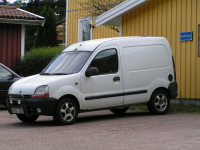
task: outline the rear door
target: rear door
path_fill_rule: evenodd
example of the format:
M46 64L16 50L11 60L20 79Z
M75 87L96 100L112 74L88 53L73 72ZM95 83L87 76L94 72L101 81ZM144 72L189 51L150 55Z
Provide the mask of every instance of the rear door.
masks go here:
M126 104L143 103L148 101L149 100L152 93L156 88L161 87L166 87L166 83L168 83L169 82L168 77L170 70L168 53L166 47L162 45L139 45L141 46L136 46L126 47L122 48L123 69L124 69L123 73L124 93L124 103Z
M97 67L99 71L99 75L88 77L85 76L85 72L83 72L81 79L81 91L83 95L82 100L83 107L88 109L93 108L99 108L111 106L119 105L123 103L123 88L122 77L121 66L118 48L117 45L111 45L113 46L108 46L101 49L97 51L94 57L89 64L85 70L88 68L93 67Z

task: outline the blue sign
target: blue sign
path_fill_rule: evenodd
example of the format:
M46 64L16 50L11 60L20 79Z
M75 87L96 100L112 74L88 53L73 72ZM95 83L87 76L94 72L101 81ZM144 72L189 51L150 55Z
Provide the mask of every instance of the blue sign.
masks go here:
M192 41L193 39L193 32L180 32L180 41Z

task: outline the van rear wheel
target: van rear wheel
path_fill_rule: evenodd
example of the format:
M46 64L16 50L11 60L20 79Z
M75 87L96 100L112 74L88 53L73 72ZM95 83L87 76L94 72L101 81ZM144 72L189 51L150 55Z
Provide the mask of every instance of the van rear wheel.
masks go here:
M168 93L163 90L158 90L154 92L151 97L149 102L147 104L148 109L151 114L158 115L162 115L167 113L170 106L170 99Z
M121 108L114 108L109 110L115 114L120 115L121 115L125 113L128 109L130 107L125 107Z
M73 124L76 120L78 116L78 108L76 103L73 99L69 98L63 98L58 104L56 108L53 116L54 120L57 124L64 125L68 125Z

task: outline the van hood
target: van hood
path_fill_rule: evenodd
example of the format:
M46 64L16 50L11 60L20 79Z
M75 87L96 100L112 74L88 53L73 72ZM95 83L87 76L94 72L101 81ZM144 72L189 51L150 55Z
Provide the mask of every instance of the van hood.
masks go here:
M57 82L58 80L62 80L64 77L66 81L66 76L59 76L61 75L51 76L42 75L36 74L38 75L35 75L23 78L13 83L11 87L9 89L9 94L15 94L30 95L34 94L35 90L40 86L45 85L47 85L53 82Z

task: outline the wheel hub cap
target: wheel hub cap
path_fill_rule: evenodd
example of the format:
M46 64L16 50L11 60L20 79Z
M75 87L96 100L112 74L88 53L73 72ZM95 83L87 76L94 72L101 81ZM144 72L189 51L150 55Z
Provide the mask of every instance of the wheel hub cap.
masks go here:
M167 107L168 104L166 96L163 94L158 94L156 97L154 103L155 101L155 106L157 110L162 111L164 111Z
M70 121L74 118L75 114L75 109L73 105L69 103L66 103L62 105L61 110L61 114L62 118L66 121Z

